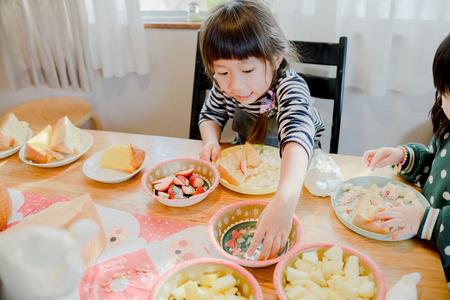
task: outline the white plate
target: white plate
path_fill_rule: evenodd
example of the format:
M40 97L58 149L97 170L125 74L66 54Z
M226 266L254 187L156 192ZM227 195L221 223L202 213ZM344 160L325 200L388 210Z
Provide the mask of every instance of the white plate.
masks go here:
M366 188L374 184L380 187L384 186L389 183L402 186L407 188L413 190L416 196L419 201L424 207L428 207L429 203L423 195L412 187L398 181L389 178L376 176L363 176L350 179L342 183L341 186L332 197L331 202L336 215L339 220L347 227L353 231L363 236L373 239L383 241L400 241L409 239L413 237L414 235L407 236L405 235L400 238L393 240L390 233L386 234L381 234L368 231L359 227L355 225L346 217L345 213L341 210L339 205L341 197L343 197L345 190L343 189L346 185L351 184L355 186L362 186Z
M19 157L24 163L35 166L40 167L47 168L51 168L63 166L73 162L80 158L80 157L90 149L93 144L93 136L87 132L82 130L80 135L81 139L81 149L79 153L75 154L66 154L63 159L57 161L53 161L48 163L37 163L30 161L32 160L25 159L25 145L21 148L19 153Z
M6 150L0 151L0 159L8 157L16 153L23 145L24 144L22 144ZM28 127L27 136L26 140L30 139L33 135L33 131L29 128Z
M139 168L132 173L117 170L102 168L100 162L101 155L103 151L99 151L90 157L84 162L83 167L83 172L85 176L93 180L105 183L117 183L125 181L131 178L141 171L145 164L147 158L146 154L143 162Z

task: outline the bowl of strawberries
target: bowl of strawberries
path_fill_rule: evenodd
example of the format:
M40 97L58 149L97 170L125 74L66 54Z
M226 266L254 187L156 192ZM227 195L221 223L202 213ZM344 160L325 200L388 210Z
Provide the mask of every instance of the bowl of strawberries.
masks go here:
M184 207L193 205L205 199L218 185L220 176L218 171L212 163L203 160L191 158L177 158L159 163L147 169L142 178L142 185L147 195L165 205L173 207Z

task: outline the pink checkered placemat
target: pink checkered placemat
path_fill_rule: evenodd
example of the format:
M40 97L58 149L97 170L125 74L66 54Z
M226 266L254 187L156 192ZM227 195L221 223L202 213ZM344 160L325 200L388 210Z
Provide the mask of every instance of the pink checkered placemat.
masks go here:
M174 219L145 216L96 205L105 233L107 243L103 252L97 260L96 264L87 268L82 276L79 287L79 293L80 299L148 299L152 287L160 276L177 263L199 257L216 257L208 240L206 226L197 226ZM13 213L8 225L12 226L25 217L36 213L57 202L69 200L63 197L48 197L9 189L10 194L13 201Z

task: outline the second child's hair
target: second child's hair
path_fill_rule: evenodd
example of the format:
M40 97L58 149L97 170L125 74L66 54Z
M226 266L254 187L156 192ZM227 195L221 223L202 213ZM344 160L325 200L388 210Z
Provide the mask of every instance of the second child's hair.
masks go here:
M442 140L444 134L450 130L450 122L442 108L442 94L450 94L450 33L441 43L438 48L434 57L432 71L433 69L433 75L434 85L436 89L435 102L430 113L433 126L433 132L438 140Z
M264 4L259 1L247 0L233 0L227 2L212 9L209 16L203 23L200 31L199 42L202 59L207 73L211 80L214 81L214 70L213 65L214 61L222 59L232 59L241 60L253 57L269 62L274 70L273 78L270 86L273 85L288 67L290 63L297 62L299 58L297 53L291 44L285 37L270 11ZM250 137L249 141L253 143L263 143L267 132L268 118L266 114L260 114ZM277 70L275 63L275 55L282 57L282 61L280 66Z

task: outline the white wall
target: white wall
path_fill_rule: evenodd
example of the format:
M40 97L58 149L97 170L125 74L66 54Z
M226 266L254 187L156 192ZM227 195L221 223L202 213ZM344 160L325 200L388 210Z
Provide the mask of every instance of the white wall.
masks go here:
M31 99L55 95L73 95L82 96L90 100L101 119L106 130L188 138L189 131L193 75L196 39L196 32L191 30L146 29L151 69L151 74L147 76L129 75L121 78L105 79L97 76L95 91L88 93L41 88L29 88L16 92L5 89L4 75L0 74L0 113L13 106ZM426 95L412 96L391 93L382 98L375 98L366 96L356 90L346 89L345 94L341 130L340 153L360 155L364 150L385 145L395 145L410 141L418 141L427 143L431 133L431 127L427 124L428 113L433 102L433 91ZM325 119L331 118L331 111L329 106L318 103Z

